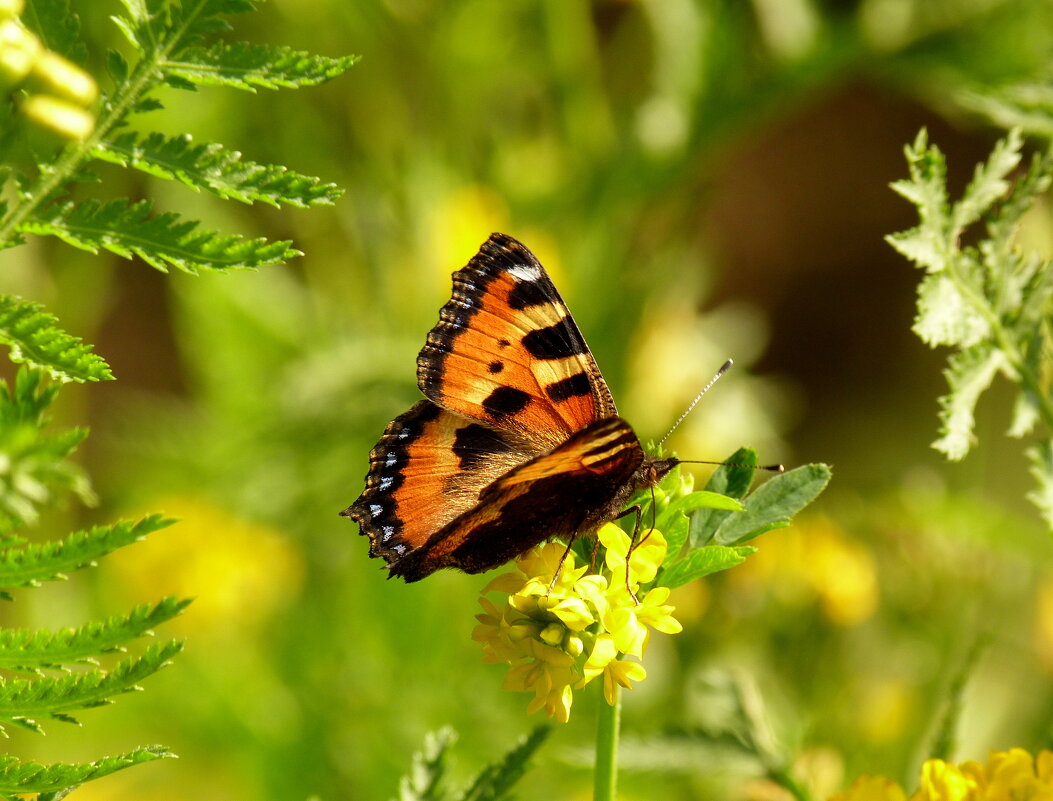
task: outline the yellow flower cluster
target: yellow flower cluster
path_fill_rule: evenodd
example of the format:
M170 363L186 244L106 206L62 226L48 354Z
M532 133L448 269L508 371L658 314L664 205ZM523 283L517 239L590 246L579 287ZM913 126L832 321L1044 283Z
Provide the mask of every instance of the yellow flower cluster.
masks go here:
M909 797L909 801L1053 801L1053 752L1044 750L1035 757L1023 749L1015 748L1002 752L991 752L986 765L971 761L956 765L936 759L926 761L922 768L919 789ZM848 790L832 797L829 801L908 801L908 797L899 785L887 778L863 775Z
M613 706L617 685L628 689L647 675L642 663L620 657L642 658L652 629L669 634L681 631L681 625L672 617L673 607L665 604L670 592L667 587L653 587L641 593L640 587L653 581L667 551L664 537L656 530L642 533L640 543L629 557L630 538L617 525L607 524L596 534L606 549L605 567L591 575L588 566L576 567L573 553L569 553L561 569L557 567L567 547L557 541L539 546L516 560L517 572L504 573L485 587L480 602L484 610L472 638L482 643L486 661L511 665L505 681L506 689L534 693L529 712L544 708L547 714L562 723L568 721L574 691L602 675L606 701ZM494 591L508 595L500 604L485 596Z
M98 96L98 89L93 77L65 58L47 49L38 37L24 26L17 16L23 12L23 0L0 0L0 88L7 89L18 86L28 90L20 105L22 113L35 123L67 139L83 140L93 131L95 120L89 109Z

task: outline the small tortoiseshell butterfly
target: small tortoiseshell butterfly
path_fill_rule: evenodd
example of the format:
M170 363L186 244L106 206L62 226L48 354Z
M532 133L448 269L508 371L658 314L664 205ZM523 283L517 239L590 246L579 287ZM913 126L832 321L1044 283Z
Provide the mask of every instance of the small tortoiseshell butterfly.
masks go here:
M391 574L415 582L446 566L476 574L499 566L551 537L570 539L616 518L634 491L656 485L679 461L673 458L655 459L646 456L632 428L619 416L611 393L573 318L542 265L526 247L508 235L494 233L465 267L453 273L453 292L417 359L418 384L426 398L391 422L371 453L365 491L342 514L355 520L370 541L370 556L385 558Z

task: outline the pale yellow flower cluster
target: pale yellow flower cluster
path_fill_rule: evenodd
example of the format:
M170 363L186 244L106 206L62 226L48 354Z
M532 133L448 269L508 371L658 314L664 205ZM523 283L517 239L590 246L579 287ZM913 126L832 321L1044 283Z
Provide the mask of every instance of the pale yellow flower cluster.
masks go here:
M98 89L92 76L65 58L49 50L39 38L24 26L18 16L23 12L23 0L0 0L0 89L9 90L13 87L22 87L26 92L19 105L22 113L35 123L67 139L83 140L93 131L95 120L89 108L97 99Z
M936 759L926 761L923 766L918 790L909 797L909 801L1053 801L1053 752L1044 749L1035 757L1021 748L1015 748L1002 752L991 752L986 765L971 761L956 765ZM857 779L849 789L832 797L829 801L908 801L908 796L898 784L887 778L864 775Z
M665 633L681 632L681 625L672 617L673 607L665 604L670 589L661 587L639 590L654 579L667 551L664 537L656 530L641 533L641 541L629 557L630 538L618 527L610 523L600 529L597 536L606 549L606 564L598 573L590 574L588 566L576 567L573 553L568 554L562 568L557 567L567 547L555 541L538 547L516 560L517 572L504 573L486 587L480 600L483 609L472 637L483 644L486 661L510 664L505 689L534 693L529 712L544 708L549 716L564 723L568 721L574 692L602 674L605 698L613 705L617 685L628 689L647 675L642 663L622 656L643 657L652 629ZM508 596L496 603L485 596L494 591Z

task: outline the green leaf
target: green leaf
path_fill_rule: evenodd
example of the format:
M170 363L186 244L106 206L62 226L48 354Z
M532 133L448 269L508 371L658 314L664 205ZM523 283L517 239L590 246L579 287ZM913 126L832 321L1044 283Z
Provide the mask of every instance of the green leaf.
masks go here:
M1019 131L1013 129L1006 138L997 142L988 161L977 166L972 180L966 189L961 200L953 206L952 227L954 231L960 231L979 219L993 204L1007 193L1010 187L1007 177L1020 164L1022 141Z
M971 347L990 335L991 330L988 320L962 291L961 281L943 272L926 275L919 286L918 311L912 330L925 342L931 346L948 345ZM964 265L961 273L968 274L967 282L975 292L982 280L978 265L973 261L968 268Z
M542 725L537 727L528 735L522 738L516 746L498 761L484 768L468 788L458 796L459 801L501 801L512 798L512 790L528 768L529 760L548 737L551 732L551 726Z
M678 560L663 567L656 580L656 585L675 588L707 575L734 567L743 562L748 556L757 550L751 546L730 547L719 545L708 545L691 551Z
M113 378L110 368L102 358L92 352L92 348L81 340L62 331L58 326L58 320L40 305L7 295L0 295L0 340L11 347L11 360L46 370L53 378L63 381L99 381Z
M757 454L754 449L740 448L727 459L712 475L704 488L709 491L740 499L745 497L756 475ZM695 512L690 521L689 538L692 547L701 547L710 541L719 526L730 514L728 510L702 508Z
M68 713L110 704L114 696L140 689L138 683L170 663L170 659L183 648L178 640L149 646L141 656L121 660L111 671L95 670L56 677L17 678L0 681L0 722L42 732L37 719L46 717L65 722L76 722Z
M980 656L991 639L989 635L979 635L959 667L952 675L946 694L946 705L933 738L933 744L926 758L931 759L952 760L957 751L957 733L964 706L964 693L969 679L975 672Z
M247 43L230 44L218 42L208 48L195 47L180 53L179 61L168 61L162 68L168 76L174 76L193 85L221 85L255 92L257 88L274 89L318 85L344 73L358 60L358 56L332 57L320 56L282 46L259 45Z
M741 511L744 507L737 499L713 491L703 490L690 493L673 501L662 514L657 526L666 538L667 546L666 563L670 562L678 556L687 540L691 522L691 513L697 510L707 509L729 511Z
M45 433L46 421L44 414L60 389L58 384L44 385L42 371L21 367L18 373L13 388L0 379L0 461L6 465L0 473L0 533L7 532L16 525L35 521L40 509L55 502L63 491L73 492L87 504L95 500L83 469L68 458L88 433L83 429L70 429L53 434Z
M944 372L950 389L949 393L939 399L941 427L941 436L931 445L952 460L961 460L967 453L973 440L974 412L979 396L991 383L995 375L1006 367L1003 354L987 345L982 345L970 349L957 352L948 359L948 365Z
M831 469L825 464L809 464L773 477L759 487L745 501L746 511L729 516L719 527L713 539L719 545L735 545L749 540L769 530L786 526L794 515L818 496L826 486L831 476Z
M1031 463L1030 472L1036 481L1037 487L1029 493L1028 497L1039 509L1048 527L1053 531L1053 444L1048 440L1040 440L1027 450L1027 455Z
M124 521L108 526L96 526L86 531L76 532L59 541L6 548L0 554L0 588L11 588L35 585L42 581L65 578L64 572L92 565L101 557L119 548L144 538L148 534L171 525L175 521L159 515L150 515L136 522Z
M43 629L0 629L0 667L12 670L36 670L81 663L90 663L98 655L123 650L125 643L151 633L155 627L181 613L190 602L169 596L152 605L140 605L127 614L114 616L104 622L92 622L76 629L66 629L54 632Z
M282 166L262 165L242 160L239 152L228 150L218 144L194 144L189 135L167 138L156 132L141 138L134 132L126 132L109 141L101 142L92 154L98 158L171 180L177 180L197 190L204 189L225 198L231 198L246 203L261 201L277 207L284 203L303 208L311 205L332 204L344 191L334 184L322 184L318 178L297 174Z
M130 42L149 57L157 53L176 53L199 42L203 36L228 31L230 26L220 15L242 13L254 10L253 4L247 0L184 0L180 3L174 3L167 0L121 0L128 13L125 17L117 16L113 18Z
M456 734L452 728L445 727L437 731L426 734L422 749L414 754L410 772L400 780L398 801L442 801L444 795L440 786L446 770L448 753L450 748L456 740Z
M69 0L32 0L26 6L20 17L24 24L39 37L42 44L48 49L79 65L84 65L87 60L87 49L80 35L80 19L70 6Z
M945 259L945 241L953 235L946 189L946 163L942 153L934 146L928 147L927 132L922 128L913 144L905 148L910 176L909 180L896 181L891 186L893 190L913 203L918 209L921 225L904 233L891 235L885 239L895 248L918 266L930 271L943 270Z
M176 756L162 746L153 745L139 748L129 753L80 764L57 763L46 765L35 762L22 762L10 755L0 755L0 795L6 797L36 793L53 793L100 778L131 766Z
M126 258L136 255L158 270L166 271L169 265L193 274L203 270L249 269L270 264L278 264L301 253L290 248L288 240L270 243L262 239L247 239L232 235L222 236L212 231L197 231L197 221L187 221L170 212L150 217L151 203L145 200L130 204L127 200L119 199L102 204L94 200L52 206L26 220L19 228L21 232L56 236L69 244L94 253L103 248Z

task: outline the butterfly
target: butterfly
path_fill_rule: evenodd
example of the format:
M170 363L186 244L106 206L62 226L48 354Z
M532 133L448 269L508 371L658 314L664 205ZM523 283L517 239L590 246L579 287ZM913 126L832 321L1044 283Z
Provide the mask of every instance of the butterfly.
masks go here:
M390 574L413 583L444 567L476 574L504 564L550 537L570 540L618 517L634 492L655 485L680 461L647 457L633 429L619 415L610 391L569 310L540 262L527 247L506 234L493 233L465 267L453 273L453 291L417 359L418 384L425 398L390 423L371 452L364 492L341 514L355 520L370 543L369 555L385 559Z

